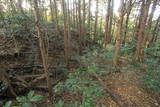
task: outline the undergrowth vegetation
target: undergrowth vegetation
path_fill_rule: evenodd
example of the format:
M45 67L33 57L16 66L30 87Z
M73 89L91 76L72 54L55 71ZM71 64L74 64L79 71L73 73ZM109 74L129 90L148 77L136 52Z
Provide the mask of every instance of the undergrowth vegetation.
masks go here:
M68 91L73 93L79 96L82 100L74 102L71 102L73 103L66 105L61 99L56 105L56 107L62 107L62 105L65 105L65 107L76 107L78 104L78 107L93 107L97 105L100 105L95 101L99 98L101 98L105 96L105 93L102 86L99 85L95 79L94 81L93 73L102 73L103 71L103 70L99 68L96 64L97 63L90 63L88 62L89 58L90 55L86 55L84 58L83 56L81 60L85 61L85 65L84 65L75 71L71 73L68 75L68 79L64 82L60 82L59 84L54 87L54 91L56 92L61 91Z
M19 103L14 105L13 103L12 105L12 101L9 101L4 104L3 107L37 107L35 103L39 101L45 100L43 99L45 98L41 95L36 94L36 96L34 91L30 91L27 95L27 96L18 97L17 96L16 101Z
M76 96L80 98L80 100L70 102L66 102L62 100L57 101L55 105L55 107L63 107L61 106L70 107L94 107L97 105L102 105L97 102L97 99L103 98L107 94L103 88L103 87L99 85L97 80L94 77L94 73L98 74L99 75L106 75L111 72L114 72L115 68L116 67L112 66L111 67L114 54L114 51L115 47L111 45L110 45L106 47L106 49L101 50L101 49L94 47L93 48L90 52L88 52L83 56L72 57L72 60L73 59L80 63L80 67L73 72L69 73L67 79L63 82L59 82L53 89L55 93L62 91L66 92L70 92L74 94ZM154 90L158 92L160 92L160 68L159 64L160 62L159 57L160 49L157 45L149 48L145 49L146 56L145 57L144 64L134 61L134 57L133 56L132 51L134 51L133 46L129 47L131 46L122 47L122 52L121 50L122 58L126 57L125 61L129 61L132 62L126 65L128 66L122 65L126 63L124 61L119 69L123 71L124 70L128 71L127 70L131 71L133 70L136 72L143 72L143 77L141 78L141 82L149 88ZM28 105L31 105L33 100L36 101L42 100L42 96L33 96L34 92L31 91L27 96L28 97L19 97L18 96L17 101L23 104L22 107L31 107ZM6 107L11 107L6 105L10 105L11 102L8 102L3 106ZM23 106L24 104L28 106ZM18 106L13 106L16 107L20 107Z
M160 0L117 0L91 0L0 0L0 98L5 96L5 99L0 100L0 106L7 107L38 107L40 103L45 103L42 107L47 105L47 107L96 107L107 106L116 107L112 102L112 100L115 104L123 107L127 105L128 107L136 106L141 107L142 105L138 105L140 98L144 96L138 93L143 89L147 91L142 92L148 96L144 103L148 102L151 106L157 104L152 104L147 100L152 97L152 92L157 93L159 98L160 90L160 16L158 10L160 7ZM130 87L132 88L131 93L127 92ZM132 95L135 91L137 92L137 96ZM131 97L127 94L132 94ZM35 93L40 93L40 95ZM152 99L157 100L157 98Z
M145 72L145 75L142 80L143 80L143 81L149 88L153 89L158 92L160 93L160 43L159 45L160 41L157 41L154 46L150 47L145 50L146 54L145 59L145 63L147 66L147 68Z
M145 54L143 63L138 62L134 60L134 56L133 53L134 49L134 45L129 45L126 47L122 47L122 52L121 50L122 57L126 57L127 61L129 61L131 62L126 65L128 66L122 67L120 68L123 70L128 70L132 71L132 70L136 72L142 72L143 74L143 76L140 81L149 88L154 90L158 92L160 92L160 65L159 67L160 61L160 47L159 43L160 41L158 41L154 43L155 44L147 48L145 48Z

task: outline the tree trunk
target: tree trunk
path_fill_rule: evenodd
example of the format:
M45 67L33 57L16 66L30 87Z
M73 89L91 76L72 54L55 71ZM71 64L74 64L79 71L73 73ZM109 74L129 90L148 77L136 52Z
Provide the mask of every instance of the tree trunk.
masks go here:
M153 34L150 44L153 44L154 41L155 43L160 32L160 14L157 20L156 24L153 31Z
M150 5L151 4L151 0L143 0L142 3L141 15L140 18L141 16L139 23L138 32L137 33L138 35L138 39L136 49L136 55L135 53L136 60L140 61L141 63L143 60L144 52L145 38L146 34L145 36L145 31L147 19Z
M114 0L111 0L111 6L110 19L110 25L109 29L110 39L110 43L111 43L113 35L112 34L113 19L113 14L114 4Z
M52 97L53 93L52 89L51 80L49 75L48 66L48 54L47 56L48 51L47 53L48 49L46 47L44 40L43 33L42 32L42 28L40 24L40 14L38 6L38 1L36 0L34 0L34 4L35 16L36 28L39 40L39 44L41 53L42 61L44 69L44 71L46 75L47 84L49 92L50 99Z
M56 28L57 32L61 32L59 30L59 26L58 15L57 2L56 0L53 0L54 4L54 10L55 16Z
M1 2L0 3L0 18L3 19L4 17L4 8Z
M90 26L91 20L90 21L91 17L91 0L89 0L88 11L88 33L90 37L90 30L91 30Z
M99 4L99 0L96 0L96 7L95 18L94 31L94 41L96 41L97 37L97 30L98 18L98 14L99 10L98 12L99 7L98 2Z
M76 28L76 25L75 27L76 23L76 11L75 0L71 1L73 2L73 27Z
M111 16L111 0L108 0L108 5L106 19L105 32L105 45L109 44L111 40L111 36L110 38L111 34L111 32L110 29L111 31L110 26L111 28L110 23L111 25L110 21L112 20L110 14Z
M83 1L83 30L82 35L83 33L83 39L85 39L86 31L85 23L86 19L86 6L85 5L86 1L84 0ZM83 40L83 46L85 44Z
M154 0L151 12L149 16L148 23L148 30L149 32L146 38L146 43L148 41L149 43L149 45L152 40L153 33L152 35L153 31L152 33L152 21L156 8L158 1L159 0ZM148 37L151 36L150 38Z
M70 59L71 49L71 40L70 42L71 38L71 33L70 35L71 27L71 16L72 18L69 5L70 4L69 0L68 1L68 5L67 8L69 9L65 9L69 11L67 12L68 14L66 18L67 18L67 33L68 31L67 40L67 45L68 47L67 46L68 52L68 59ZM69 63L70 62L67 62L67 66Z
M129 17L131 13L133 4L132 1L133 0L130 0L128 5L130 5L128 7L126 19L125 26L124 36L123 45L125 45L127 35L128 29Z
M77 26L76 27L79 34L79 21L78 17L79 19L78 12L78 2L79 1L75 0L75 6L76 10L75 14L76 24Z
M50 13L51 11L50 15L51 13L51 19L53 23L54 21L54 16L53 12L54 14L53 4L52 0L49 0L50 4L49 7L50 5Z
M69 56L69 51L70 53L69 48L69 26L68 22L69 24L68 20L67 15L66 2L63 0L62 1L62 7L63 13L64 27L64 47L65 59L67 66L68 64L69 60L68 62Z
M118 62L120 55L120 51L121 45L123 34L123 22L125 13L124 12L124 0L121 0L121 2L119 10L119 18L117 28L117 32L116 36L117 34L116 38L116 42L115 51L114 60L113 61L115 66L118 66Z
M82 47L83 41L82 28L82 21L81 8L81 0L78 0L78 20L79 18L78 25L79 39L80 51L79 49L80 56L82 53Z

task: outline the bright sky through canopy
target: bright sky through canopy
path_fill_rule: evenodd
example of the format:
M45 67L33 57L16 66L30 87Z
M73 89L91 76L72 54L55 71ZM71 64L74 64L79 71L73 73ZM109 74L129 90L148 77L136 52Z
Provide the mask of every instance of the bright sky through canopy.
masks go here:
M99 3L99 16L102 15L103 15L103 18L106 14L107 3L105 1L105 5L104 3L103 6ZM114 11L115 15L118 15L118 11L120 4L120 0L114 0ZM91 6L92 15L96 14L95 13L96 7L96 1L94 0L92 0L92 8ZM160 6L157 6L154 16L154 19L157 19L160 13ZM30 6L27 2L26 4L26 1L23 1L23 7L26 8L30 8ZM45 0L45 4L43 5L47 6L47 7L49 11L49 1L47 0L48 1ZM70 4L72 5L72 0L70 0ZM85 1L88 3L88 0ZM59 8L60 10L60 7ZM151 11L151 8L150 9ZM138 14L138 11L137 12Z

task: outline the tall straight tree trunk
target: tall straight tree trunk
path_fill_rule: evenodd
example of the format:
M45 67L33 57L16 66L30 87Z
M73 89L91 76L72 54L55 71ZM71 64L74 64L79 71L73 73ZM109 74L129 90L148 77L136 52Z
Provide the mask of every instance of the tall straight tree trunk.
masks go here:
M74 29L74 12L75 12L74 9L75 11L74 6L74 0L70 0L72 1L71 6L71 15L72 19L71 17L72 21L71 22L73 25L72 25Z
M49 0L50 6L51 18L52 22L54 22L54 13L53 15L54 11L53 6L53 1L51 0Z
M0 18L3 19L4 18L4 14L3 11L4 13L4 8L1 2L0 3Z
M126 19L125 23L125 27L124 36L123 45L125 45L127 35L128 29L129 18L132 10L132 0L129 1L129 6L128 7Z
M82 28L82 21L81 8L81 0L78 0L78 16L79 22L78 20L78 25L79 39L80 49L79 52L81 56L82 53L82 47L83 41Z
M135 21L134 19L135 23L133 32L133 36L136 41L137 39L138 35L137 37L138 32L139 22L141 18L142 17L138 17L142 15L140 15L141 13L141 8L140 11L139 10L138 15L137 13L134 17ZM136 9L138 10L140 7L140 5L138 5Z
M158 1L159 0L154 0L151 12L149 16L148 23L148 29L150 30L152 25L152 21L156 8Z
M52 88L52 86L51 83L52 85L51 81L48 69L48 54L47 56L48 51L47 53L48 50L45 46L45 44L43 34L41 30L42 30L42 28L40 24L40 14L38 6L38 1L36 0L34 0L34 4L35 16L36 28L39 40L39 44L41 53L42 61L44 69L44 71L46 75L47 84L49 92L50 99L52 97L53 93Z
M153 18L156 8L158 1L159 0L154 0L151 12L149 16L148 23L148 30L149 32L146 38L146 43L148 41L149 43L149 45L152 39L153 34L152 33L152 29L151 31L152 27L152 22ZM150 36L152 37L149 37Z
M70 35L71 28L71 20L72 22L71 17L72 17L71 14L70 8L70 4L69 0L66 2L68 2L67 5L68 10L67 8L68 12L67 13L67 31L68 33L67 38L67 42L68 48L67 46L68 52L68 59L70 59L71 49L71 40L70 42L71 38L71 33ZM68 61L67 64L68 66Z
M115 40L114 39L116 38L113 38L114 36L115 29L116 25L115 27L116 24L114 20L113 22L111 36L112 34L112 39L111 37L112 41L111 39L112 43L116 43L114 42Z
M96 7L95 18L94 31L94 41L96 41L97 37L97 30L98 18L98 14L99 10L98 12L99 7L98 2L99 4L99 0L96 0Z
M75 17L76 21L76 25L78 26L76 26L78 34L79 34L79 16L78 11L79 13L79 9L78 6L79 8L78 1L79 0L75 0L75 5L76 11L75 15L76 19Z
M43 20L44 22L44 17L43 4L44 0L38 0L39 12L39 13L41 17L40 16L42 22Z
M91 20L91 0L89 0L88 13L88 33L90 36L90 32L91 28L90 25L91 21L90 18Z
M58 7L57 9L58 5L57 7L57 1L55 0L53 0L54 4L54 10L55 16L56 28L57 32L60 32L59 26L58 15Z
M86 31L85 23L86 19L86 4L85 6L86 1L84 0L83 1L83 34L82 32L83 36L83 39L85 39ZM83 40L83 46L85 44Z
M73 27L76 28L76 25L75 27L76 23L76 11L75 0L71 1L73 2Z
M107 12L106 19L105 32L105 45L110 43L111 37L110 39L111 34L110 29L110 18L111 12L110 14L111 10L111 0L108 0ZM111 18L111 20L112 20L112 19Z
M125 46L126 40L128 29L129 18L131 11L128 13L127 13L125 25L125 30L124 35L123 46L124 44Z
M70 50L69 45L69 28L68 30L69 26L68 27L69 23L68 25L69 21L68 23L67 13L66 4L65 0L61 0L63 13L64 27L64 47L65 59L67 66L69 62L68 59L69 61L69 51L70 53L69 48Z
M160 32L160 14L157 20L156 24L153 31L153 36L152 36L150 44L153 44L154 41L155 43Z
M114 4L114 0L111 0L111 4L110 17L110 25L109 29L110 39L110 43L111 43L113 35L112 36L112 31L113 21L113 17L114 13L113 15Z
M71 16L70 5L70 1L69 0L66 1L67 3L66 2L67 6L66 5L67 12L67 17L70 21L71 20ZM70 25L70 22L69 23Z
M146 36L145 38L146 34L145 36L145 31L147 20L148 15L149 11L150 3L151 5L151 0L143 0L142 3L141 7L142 5L141 13L138 30L137 35L138 33L138 39L136 49L136 55L135 53L136 60L140 61L141 63L143 60L144 52L145 40Z
M119 18L117 27L116 42L115 49L115 53L113 61L115 66L118 66L118 63L120 55L120 50L122 41L123 33L123 22L125 13L124 12L124 0L121 0L120 3L119 14Z
M103 32L102 28L103 26L103 15L100 19L100 31Z

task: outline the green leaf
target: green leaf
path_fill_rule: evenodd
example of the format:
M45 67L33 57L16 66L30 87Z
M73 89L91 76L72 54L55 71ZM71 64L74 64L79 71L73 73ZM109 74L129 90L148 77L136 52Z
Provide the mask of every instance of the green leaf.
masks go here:
M64 102L61 100L56 104L55 103L55 107L63 107Z
M31 104L29 103L25 103L21 106L24 107L31 107Z
M33 102L44 100L43 99L45 98L41 95L37 95L33 97L29 100Z
M15 99L19 102L23 102L22 103L28 102L28 101L27 97L23 96L24 97L18 97Z
M34 91L30 91L27 96L29 100L32 98L35 92Z
M7 101L3 107L10 107L12 102L13 101L8 101L8 103Z

